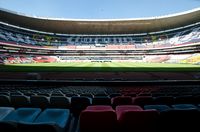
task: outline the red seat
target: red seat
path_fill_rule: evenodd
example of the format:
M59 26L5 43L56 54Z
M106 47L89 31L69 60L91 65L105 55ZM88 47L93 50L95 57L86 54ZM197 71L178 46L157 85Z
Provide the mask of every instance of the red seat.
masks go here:
M155 132L156 126L158 119L159 115L158 111L154 110L143 110L141 107L137 106L129 107L131 106L117 106L116 109L117 117L119 125L119 130L122 132L131 132L135 131L142 132Z
M97 105L99 106L88 106L85 110L81 112L80 117L80 132L115 132L116 130L117 123L117 119L115 111L113 110L111 106Z
M131 110L136 111L142 111L143 110L140 106L134 105L121 105L116 107L117 118L119 121L119 119L123 113L124 112Z
M99 107L96 105L92 106L89 106L85 109L88 110L93 110L97 111L108 110L113 111L113 108L111 106L103 105L99 105Z

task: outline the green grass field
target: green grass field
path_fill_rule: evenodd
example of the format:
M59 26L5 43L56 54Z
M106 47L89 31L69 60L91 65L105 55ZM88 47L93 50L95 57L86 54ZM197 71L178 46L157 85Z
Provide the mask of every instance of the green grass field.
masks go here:
M191 72L200 72L200 65L184 64L176 64L156 63L144 63L124 62L79 62L73 62L69 63L44 63L24 64L16 64L4 65L0 65L0 72L114 72L130 72L141 71L139 72L148 71L154 71L152 72L159 71L163 71L168 72L166 71L171 71L184 72L182 71Z

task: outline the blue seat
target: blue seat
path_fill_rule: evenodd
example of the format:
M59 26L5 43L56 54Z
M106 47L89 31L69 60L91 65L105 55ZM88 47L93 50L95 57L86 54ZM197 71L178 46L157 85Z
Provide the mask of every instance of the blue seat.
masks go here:
M38 117L34 122L37 123L44 123L48 124L53 123L57 124L59 127L64 128L69 121L70 117L70 113L69 109L45 109Z
M4 119L5 117L13 111L16 110L12 107L0 107L0 120Z
M39 114L41 111L41 109L39 108L20 108L16 109L15 111L13 111L4 118L3 121L7 121L18 122L33 122Z
M172 109L168 106L166 105L145 105L144 108L146 110L154 109L160 112L166 111Z
M29 130L29 132L33 132L42 131L47 132L45 131L52 132L62 132L66 131L67 127L69 126L70 120L70 113L69 109L52 109L48 108L50 109L45 109L34 121L33 123L19 123L18 126L20 132L27 132L25 131Z
M174 107L172 108L179 110L184 110L197 109L197 107L195 105L191 104L176 104L171 106Z

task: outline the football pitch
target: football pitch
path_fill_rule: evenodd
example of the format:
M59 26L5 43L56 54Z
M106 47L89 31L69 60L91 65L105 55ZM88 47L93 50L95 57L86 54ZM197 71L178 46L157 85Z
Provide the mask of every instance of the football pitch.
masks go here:
M200 72L200 65L184 64L179 64L159 63L145 63L125 62L66 62L64 63L42 63L22 64L14 64L4 65L0 65L0 72L138 72L136 71L143 72L147 71L152 72L160 71L163 72L173 71L182 72Z

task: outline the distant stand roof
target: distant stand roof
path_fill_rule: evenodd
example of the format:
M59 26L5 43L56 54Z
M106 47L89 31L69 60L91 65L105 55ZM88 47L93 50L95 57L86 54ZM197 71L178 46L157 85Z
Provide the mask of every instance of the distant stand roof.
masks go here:
M199 22L200 22L200 8L198 8L188 11L180 13L163 16L144 18L122 19L73 19L51 18L46 18L42 17L30 16L24 14L11 11L0 8L0 21L3 22L25 28L42 31L47 32L66 34L130 34L145 33L161 31L175 28L185 26Z

